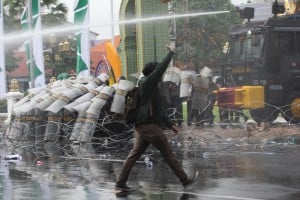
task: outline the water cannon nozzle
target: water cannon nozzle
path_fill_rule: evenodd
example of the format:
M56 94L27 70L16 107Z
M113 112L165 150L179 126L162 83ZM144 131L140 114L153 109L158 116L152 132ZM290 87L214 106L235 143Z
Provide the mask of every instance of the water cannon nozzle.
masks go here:
M274 16L278 16L276 15L281 14L285 12L285 8L284 3L280 2L280 3L276 0L272 5L272 14L273 12Z
M249 7L241 8L237 6L237 7L234 8L236 9L229 12L238 12L241 18L246 19L249 21L254 18L254 14L255 8L251 7Z

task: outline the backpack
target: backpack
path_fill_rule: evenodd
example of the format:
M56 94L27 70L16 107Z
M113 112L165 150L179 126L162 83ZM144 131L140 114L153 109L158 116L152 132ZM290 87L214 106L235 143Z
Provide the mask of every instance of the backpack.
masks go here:
M137 116L139 108L140 100L140 91L139 87L134 87L132 90L128 91L125 97L125 104L124 117L127 124L135 124L136 120L137 120Z

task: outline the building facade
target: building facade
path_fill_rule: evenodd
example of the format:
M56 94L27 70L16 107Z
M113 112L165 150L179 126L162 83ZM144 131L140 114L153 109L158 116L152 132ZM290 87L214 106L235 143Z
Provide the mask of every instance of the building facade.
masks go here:
M153 61L161 61L165 55L167 51L164 44L169 44L169 34L170 20L165 18L168 16L168 5L167 1L153 0L123 0L120 9L120 21L122 22L120 25L120 34L121 38L120 47L120 54L122 62L122 68L123 74L130 80L134 80L133 75L141 71L145 63Z

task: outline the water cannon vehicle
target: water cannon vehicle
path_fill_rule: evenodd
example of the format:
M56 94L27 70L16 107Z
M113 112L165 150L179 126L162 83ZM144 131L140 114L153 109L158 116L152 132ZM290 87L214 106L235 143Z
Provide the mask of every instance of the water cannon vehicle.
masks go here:
M222 67L224 89L222 87L217 93L218 105L222 107L234 108L235 107L249 109L252 118L258 122L272 122L280 113L288 122L295 123L300 123L300 11L299 13L300 2L295 0L293 1L280 2L276 1L272 3L272 13L270 17L264 20L252 21L254 9L247 7L240 11L241 15L247 22L243 24L233 26L229 32L230 37L227 51L226 52L226 60Z

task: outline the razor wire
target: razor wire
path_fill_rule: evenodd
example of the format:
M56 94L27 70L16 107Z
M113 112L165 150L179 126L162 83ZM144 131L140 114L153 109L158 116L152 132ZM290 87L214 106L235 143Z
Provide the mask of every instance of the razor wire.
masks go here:
M72 184L77 181L89 181L98 179L95 163L99 162L108 163L122 163L133 146L135 135L134 125L126 124L122 117L113 113L103 113L95 123L95 130L90 142L75 142L69 140L76 118L75 114L72 119L57 121L48 121L44 119L43 123L28 120L33 118L28 117L26 122L18 120L17 117L13 117L9 129L15 128L19 134L17 138L13 139L4 134L3 140L7 146L10 154L16 153L29 156L29 166L25 166L23 170L31 169L30 164L41 165L35 173L53 177L49 171L55 174L57 179ZM204 167L210 163L210 159L216 159L221 155L225 155L239 152L242 145L250 151L258 148L263 149L265 145L277 145L272 143L264 144L260 141L253 143L248 143L249 136L246 129L246 122L241 122L229 121L225 123L217 122L208 126L197 127L197 122L187 127L187 122L176 108L168 108L169 118L175 121L182 120L182 126L178 134L174 135L170 130L164 130L167 136L170 144L174 152L180 160L190 159L189 166L184 166L191 168L195 171L200 168ZM149 147L138 162L145 165L147 158L154 163L154 167L157 167L157 162L162 159L158 151L154 148ZM51 138L44 140L40 140L36 130L46 130L49 124L55 127ZM223 131L229 129L234 131L238 134L242 134L243 137L233 137L230 141ZM298 127L288 122L282 129L279 129L277 135L284 135L285 129L283 128ZM79 173L71 175L71 177L64 174L67 168ZM272 106L278 110L283 110L286 108ZM162 169L167 166L159 165ZM236 109L228 109L232 112ZM64 116L58 116L63 119Z
M130 150L132 146L131 141L134 137L134 126L126 124L123 119L116 119L112 113L111 115L107 115L102 119L98 119L94 135L90 144L93 145L97 152L101 153L102 152L108 151L112 154L116 154L120 152L124 152L124 148L118 149L124 145L126 150ZM10 128L14 128L21 132L20 137L16 141L12 141L8 138L16 148L26 144L27 149L30 145L33 147L39 147L44 142L39 142L31 143L27 141L34 140L37 136L35 132L36 128L41 128L46 129L47 124L35 126L33 124L21 122L14 122ZM56 128L56 132L51 134L56 135L52 142L57 142L56 147L64 152L64 146L72 144L68 140L71 131L75 124L71 122L66 123L64 122L47 122L53 124ZM229 119L226 124L218 123L211 124L212 127L220 128L224 125L228 127L233 126L239 126L245 129L245 122L237 122ZM174 117L182 114L175 108L169 108L170 112L169 116L173 121L182 120L185 125L187 120L183 120L182 117L178 118ZM191 127L185 126L186 131L192 133L195 128L194 126L205 121L200 121L196 123L194 123ZM282 111L283 109L279 107L274 106L277 110ZM197 137L201 138L201 131L200 129ZM228 109L228 111L236 112L236 109ZM118 129L112 130L111 131L109 127L114 127ZM287 124L291 126L295 126L288 121ZM244 111L238 110L239 113ZM98 137L97 134L101 134ZM220 130L216 130L217 132Z

